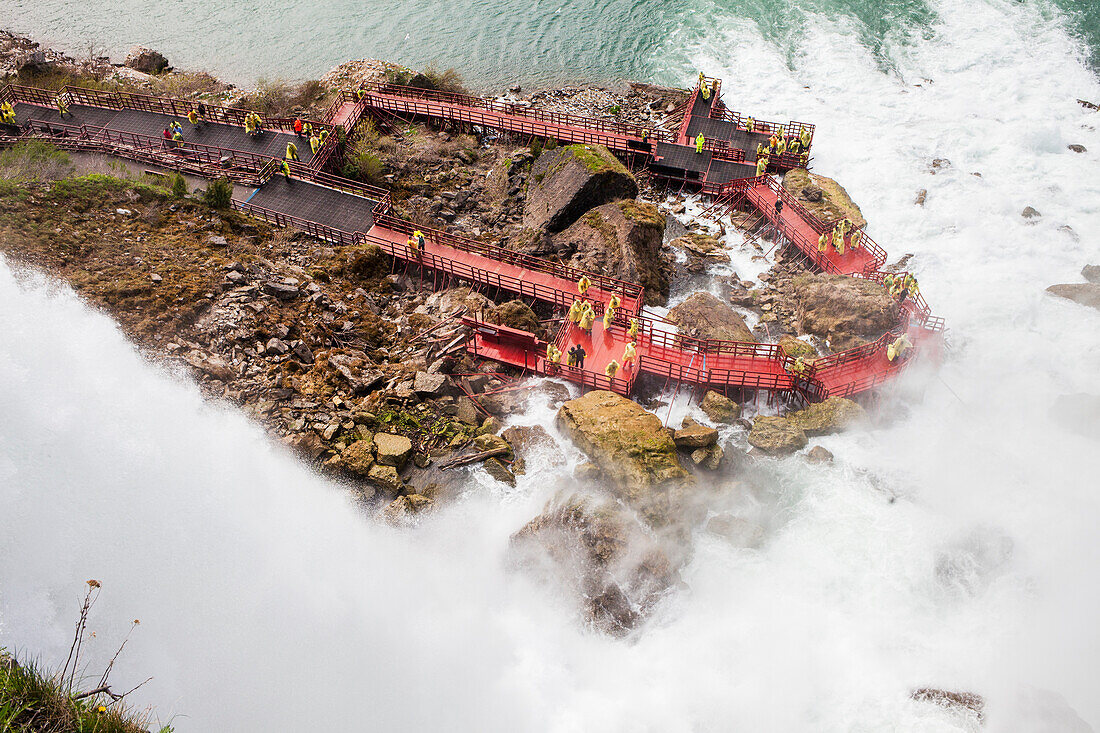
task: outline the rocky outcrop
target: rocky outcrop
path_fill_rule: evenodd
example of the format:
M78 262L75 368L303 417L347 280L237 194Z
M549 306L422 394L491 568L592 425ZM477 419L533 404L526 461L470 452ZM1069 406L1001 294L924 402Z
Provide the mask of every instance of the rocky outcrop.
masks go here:
M1085 278L1087 282L1092 283L1100 284L1100 265L1087 265L1081 270L1081 275Z
M730 513L726 512L709 517L705 527L706 531L724 539L733 546L750 548L758 546L763 539L765 534L764 528L748 520Z
M680 332L693 338L727 340L754 342L755 338L742 317L731 308L709 292L697 292L669 311L665 319L680 327Z
M1049 410L1051 418L1065 429L1091 439L1100 441L1100 395L1081 393L1061 395L1056 397Z
M1048 287L1046 291L1056 296L1070 300L1079 304L1100 310L1100 284L1091 282L1081 283L1059 284Z
M910 697L916 701L931 703L945 708L952 709L974 716L979 723L983 721L985 701L982 696L975 693L963 691L953 691L931 688L920 688L912 691Z
M778 343L788 355L794 358L802 357L807 360L810 360L817 357L818 353L812 345L802 340L790 335L784 335L779 339Z
M662 255L662 244L665 220L653 204L627 200L602 205L586 213L564 231L552 237L548 250L575 267L638 283L645 288L646 302L652 305L663 304L667 299L672 266Z
M754 448L771 455L784 455L803 449L808 443L808 438L804 431L795 424L781 417L760 416L755 419L748 436L748 441Z
M655 527L665 526L683 517L684 488L692 479L680 464L673 439L663 427L660 419L631 400L610 392L595 390L579 398L565 402L558 411L557 420L559 426L599 469L611 490Z
M533 163L529 176L523 219L524 228L554 233L561 232L577 220L586 212L600 205L622 199L633 199L638 193L637 183L629 172L607 148L597 145L570 145L543 152Z
M819 336L825 339L833 351L844 350L876 339L896 325L899 317L899 304L881 285L871 280L826 274L804 274L792 279L787 287L787 297L794 300L798 330L803 333Z
M864 227L866 223L861 211L842 186L833 179L809 172L801 167L788 171L783 177L783 185L785 189L799 199L800 203L821 220L832 221L847 218L858 227Z
M162 54L152 49L140 46L136 46L130 50L124 62L125 66L147 74L158 74L169 67L168 59Z
M613 499L575 493L560 495L547 504L543 511L512 536L513 557L528 568L555 574L574 593L588 621L603 632L621 636L636 626L661 595L677 581L678 575L673 563L629 511Z
M836 397L831 397L821 402L811 404L805 409L790 413L786 417L787 421L801 429L807 437L819 436L842 431L866 419L866 413L862 406L848 399Z
M720 393L708 389L704 396L701 407L705 414L713 421L717 423L732 423L741 416L741 406Z

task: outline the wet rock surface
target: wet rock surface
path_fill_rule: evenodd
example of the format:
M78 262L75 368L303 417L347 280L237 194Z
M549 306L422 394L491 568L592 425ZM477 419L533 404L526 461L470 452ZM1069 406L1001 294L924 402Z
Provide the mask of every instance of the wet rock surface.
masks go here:
M668 296L672 266L662 251L662 244L665 218L654 205L632 200L625 200L599 206L584 213L577 221L545 243L536 247L535 254L553 254L577 268L640 284L644 287L647 303L653 305L663 304Z
M629 172L615 156L602 145L570 145L543 152L531 167L523 216L523 227L533 230L554 233L562 231L579 219L584 213L600 205L622 199L633 199L638 193L637 183Z
M860 209L841 185L832 179L797 167L784 174L782 180L783 187L794 196L813 214L824 221L829 222L848 218L857 228L867 225Z
M666 319L680 326L681 333L699 339L710 339L744 341L751 342L756 340L742 317L731 308L709 292L697 292L680 304L669 310Z
M680 519L684 509L685 487L693 481L680 464L673 438L663 429L660 419L634 402L611 392L594 390L580 398L565 402L558 411L557 424L599 469L612 491L656 528Z
M780 417L761 416L755 419L748 436L748 442L755 448L768 454L779 456L789 454L802 449L808 444L808 438L804 431L796 425Z

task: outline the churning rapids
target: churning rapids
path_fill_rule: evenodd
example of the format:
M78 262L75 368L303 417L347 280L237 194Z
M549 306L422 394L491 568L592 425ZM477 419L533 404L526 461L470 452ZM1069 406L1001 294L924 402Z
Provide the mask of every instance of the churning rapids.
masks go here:
M362 517L340 488L313 474L233 410L204 403L194 385L141 359L106 316L91 311L68 290L0 262L0 642L52 662L63 661L84 579L97 577L105 586L93 618L92 663L105 662L133 618L142 620L115 674L120 686L155 677L135 695L182 731L362 730L551 731L974 731L974 723L908 697L915 686L970 690L987 698L985 731L1086 731L1100 727L1100 612L1099 458L1096 442L1067 428L1050 406L1058 395L1097 390L1100 337L1096 311L1043 295L1047 284L1075 281L1082 264L1100 262L1100 118L1075 103L1076 98L1100 100L1100 87L1060 15L1031 2L937 0L925 38L885 39L886 67L859 43L855 20L809 14L790 54L762 38L754 25L709 6L718 34L669 44L710 75L723 77L730 103L769 118L816 122L816 167L844 183L870 219L872 234L895 258L907 252L934 311L948 320L952 350L939 377L911 386L881 429L820 439L838 458L829 468L807 466L799 457L765 462L769 479L743 500L741 510L768 531L759 549L739 549L700 535L681 587L638 632L620 641L585 630L565 593L508 568L507 537L537 512L570 474L535 456L514 491L473 472L464 498L402 532ZM550 408L536 402L517 422L553 422ZM1026 204L1043 213L1037 225L1019 217ZM930 175L932 158L950 159L950 168ZM912 204L921 188L929 191L924 208Z

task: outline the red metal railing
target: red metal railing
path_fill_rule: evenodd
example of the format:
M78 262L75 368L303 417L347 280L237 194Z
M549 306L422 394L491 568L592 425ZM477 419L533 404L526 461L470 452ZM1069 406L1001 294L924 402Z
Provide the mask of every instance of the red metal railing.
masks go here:
M55 92L32 87L9 85L6 90L12 101L54 107L58 96L65 95L72 104L119 110L135 110L183 118L200 104L199 102L169 98L156 97L121 91L112 92L69 86ZM219 106L203 102L207 121L240 126L244 125L245 118L253 112L249 110ZM284 132L293 132L294 119L265 117L261 114L261 127ZM308 121L318 131L324 130L333 131L332 125L320 122ZM335 146L335 138L330 134L331 141Z
M625 304L631 303L636 307L640 307L644 289L639 285L582 270L502 247L498 244L469 239L439 231L418 226L414 223L385 214L377 217L376 222L379 226L407 235L418 229L424 234L427 240L534 271L541 272L573 282L577 281L583 276L587 276L593 287L608 295L618 295Z
M261 172L273 159L263 156L189 142L180 147L173 142L162 138L86 125L72 125L32 119L28 121L27 137L47 138L53 142L72 149L93 149L175 169L195 172L215 177L224 176L243 182L259 185Z
M371 94L435 102L472 109L480 109L498 114L524 118L557 126L579 128L628 137L641 138L643 131L647 132L651 141L674 141L672 134L663 130L638 125L571 114L532 109L522 104L498 100L493 100L461 94L377 82L363 87L362 91L366 92L365 103L371 107Z
M277 226L298 229L319 239L350 246L360 243L362 234L348 232L263 207L255 204L234 200L232 204L233 208Z

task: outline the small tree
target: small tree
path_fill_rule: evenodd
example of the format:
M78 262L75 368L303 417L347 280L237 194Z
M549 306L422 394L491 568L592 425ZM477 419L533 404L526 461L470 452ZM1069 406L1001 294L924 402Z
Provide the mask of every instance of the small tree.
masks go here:
M208 206L215 209L224 209L229 207L231 203L233 190L233 186L228 178L220 178L210 182L204 192L203 197L203 202Z
M171 191L173 196L177 198L182 198L186 197L188 193L188 189L186 181L183 176L177 173L173 177L171 183Z

